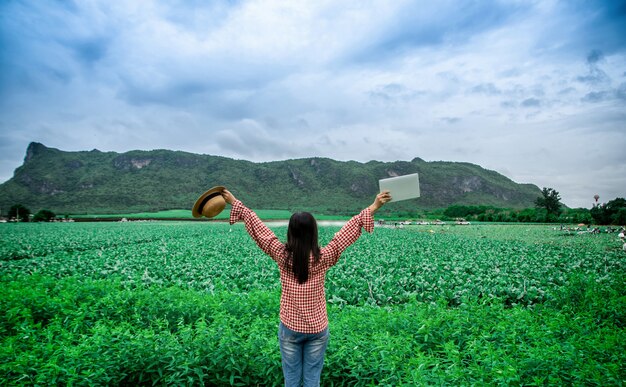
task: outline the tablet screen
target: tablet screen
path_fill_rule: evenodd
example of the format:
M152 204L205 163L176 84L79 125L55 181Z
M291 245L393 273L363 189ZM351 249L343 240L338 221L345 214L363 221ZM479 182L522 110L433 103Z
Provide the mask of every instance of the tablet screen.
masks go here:
M413 174L379 180L380 193L386 190L389 190L392 197L392 201L398 201L416 198L420 196L419 177L417 173Z

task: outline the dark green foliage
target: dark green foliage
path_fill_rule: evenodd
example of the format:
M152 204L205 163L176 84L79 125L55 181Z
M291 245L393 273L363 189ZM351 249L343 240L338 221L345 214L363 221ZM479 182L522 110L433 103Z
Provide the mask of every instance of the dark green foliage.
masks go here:
M575 209L565 209L560 215L558 221L561 223L569 223L578 224L582 223L588 225L593 223L593 219L591 213L589 209L581 208Z
M49 277L30 277L0 288L0 340L0 383L4 385L259 385L282 386L282 376L277 335L278 292L255 292L247 294L220 293L212 295L196 291L153 287L128 291L113 281L97 280L56 279ZM324 386L422 385L619 385L626 376L623 365L626 360L624 325L626 298L620 288L598 288L594 280L580 279L562 290L551 303L531 309L470 301L452 309L443 300L428 304L411 301L393 308L329 306L331 337L322 378Z
M616 213L612 216L612 224L619 225L626 225L626 206L622 208L618 209Z
M596 205L591 209L591 215L597 224L602 224L606 225L610 224L619 225L626 225L626 199L622 198L617 198L604 204Z
M378 190L378 180L387 177L419 172L422 198L389 204L382 209L381 216L389 216L394 214L413 215L420 209L445 208L451 205L482 205L512 208L530 207L540 191L535 185L518 184L499 174L469 163L427 162L417 158L409 162L399 161L385 163L374 161L363 163L353 161L341 162L325 158L313 158L257 163L220 157L165 150L143 151L132 151L121 154L94 150L87 152L65 152L36 143L30 143L24 164L16 169L14 177L0 186L0 206L8 206L18 201L37 209L46 208L59 213L125 213L154 211L170 209L190 209L198 196L213 185L226 185L250 207L263 209L302 210L326 214L350 214L369 204Z
M10 207L8 214L8 218L11 219L15 219L19 221L26 222L28 223L31 212L28 208L21 204L15 204Z
M346 386L395 385L621 385L626 377L626 265L620 244L612 234L567 233L549 225L475 225L467 226L409 226L403 229L380 227L349 248L326 278L331 337L322 378L323 385ZM164 222L98 223L0 224L3 242L0 246L0 385L283 385L277 337L280 286L275 263L258 249L241 224ZM320 227L321 244L332 238L338 227ZM274 228L280 238L287 232L284 226Z
M565 208L558 217L553 215L548 217L546 215L546 210L542 208L530 208L522 209L498 208L490 206L467 206L453 205L444 210L442 214L444 219L453 220L459 218L463 218L469 221L494 222L514 222L531 223L556 222L569 224L573 223L576 224L580 223L591 224L593 221L590 210L582 208L573 209Z
M462 218L466 217L473 216L485 213L490 210L496 210L496 208L489 206L468 206L454 205L449 207L444 211L444 215L450 218Z
M246 296L224 293L212 296L207 293L170 288L122 289L118 283L107 281L85 281L69 278L62 280L36 276L12 283L2 289L0 303L3 313L0 319L0 336L3 348L0 353L0 384L47 385L145 385L278 385L282 378L276 335L271 333L277 328L274 318L277 297L263 293Z
M56 217L55 213L49 210L43 209L45 210L41 210L35 214L32 220L34 222L48 222L52 220Z
M560 196L558 192L552 188L548 188L544 187L542 190L542 196L536 198L535 203L536 207L540 208L545 209L546 213L545 220L554 222L558 216L561 210Z

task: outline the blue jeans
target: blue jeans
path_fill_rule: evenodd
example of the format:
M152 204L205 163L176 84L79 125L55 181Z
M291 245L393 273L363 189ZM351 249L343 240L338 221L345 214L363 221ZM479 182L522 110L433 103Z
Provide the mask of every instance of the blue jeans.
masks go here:
M300 386L302 382L305 387L320 385L320 378L323 366L325 354L329 338L329 332L328 327L321 332L312 334L302 333L294 331L288 328L281 322L279 325L279 330L278 335L281 354L283 371L285 382L285 387Z

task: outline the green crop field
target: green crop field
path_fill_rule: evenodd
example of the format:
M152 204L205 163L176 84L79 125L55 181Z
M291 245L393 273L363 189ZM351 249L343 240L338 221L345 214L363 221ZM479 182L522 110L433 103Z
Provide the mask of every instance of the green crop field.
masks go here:
M402 229L379 227L349 248L327 276L326 284L331 336L322 377L322 385L626 385L626 258L616 234L568 234L544 225L473 225L469 226L409 226ZM277 337L280 286L276 265L255 246L241 224L231 226L223 222L128 222L98 223L0 224L0 385L282 385L282 375ZM339 227L321 227L320 242L327 243ZM273 226L278 236L284 241L285 225Z
M85 214L69 215L69 217L79 219L104 219L111 218L118 219L122 218L133 219L152 219L156 220L163 219L194 219L190 210L177 209L179 210L170 210L154 212L131 213L125 214ZM257 213L261 219L289 219L291 213L286 210L256 210ZM225 211L212 218L218 220L227 220L229 217L229 211ZM206 218L201 219L206 220Z

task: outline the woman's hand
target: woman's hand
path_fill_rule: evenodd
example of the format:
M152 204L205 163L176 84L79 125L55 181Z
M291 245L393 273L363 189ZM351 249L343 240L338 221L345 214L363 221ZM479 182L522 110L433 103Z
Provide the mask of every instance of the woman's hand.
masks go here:
M235 200L237 200L231 192L226 189L223 189L221 193L227 203L232 205Z
M379 209L386 203L392 200L392 198L388 190L381 192L376 197L374 201L369 207L370 210L373 215L378 209Z

